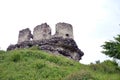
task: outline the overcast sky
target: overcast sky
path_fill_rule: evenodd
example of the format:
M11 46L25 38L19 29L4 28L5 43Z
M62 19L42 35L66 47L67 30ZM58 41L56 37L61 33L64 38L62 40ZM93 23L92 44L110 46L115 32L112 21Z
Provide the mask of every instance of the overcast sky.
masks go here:
M56 33L55 32L55 24L59 22L64 22L69 23L73 25L74 33L74 38L79 47L85 54L81 61L79 62L84 63L89 63L98 60L102 61L108 58L109 57L107 57L101 53L102 48L100 46L106 41L113 40L113 36L115 36L120 33L120 0L0 0L0 48L6 50L7 46L11 44L16 44L17 42L19 30L26 28L30 28L32 31L34 27L42 23L47 22L50 26L52 29L52 34Z

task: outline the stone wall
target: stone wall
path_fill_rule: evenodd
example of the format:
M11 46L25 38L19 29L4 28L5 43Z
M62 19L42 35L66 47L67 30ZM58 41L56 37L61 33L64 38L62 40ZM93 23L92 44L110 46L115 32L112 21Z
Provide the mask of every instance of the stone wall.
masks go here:
M40 40L49 39L51 36L51 29L48 24L47 26L47 23L44 23L40 25L39 25L34 28L33 35L33 40Z
M24 42L25 41L29 41L32 37L34 41L38 40L42 40L49 39L55 37L69 38L73 38L73 29L71 24L65 23L57 23L56 26L56 33L53 35L51 35L51 30L50 26L46 23L43 23L43 24L36 26L33 31L33 35L32 36L31 32L29 28L24 29L20 31L19 32L18 43Z
M32 36L31 32L29 28L25 28L27 29L24 29L20 31L19 30L18 43L20 43L26 41L31 41L29 40L33 37Z
M65 23L57 23L56 26L56 31L55 36L58 37L69 38L73 38L73 29L71 24Z

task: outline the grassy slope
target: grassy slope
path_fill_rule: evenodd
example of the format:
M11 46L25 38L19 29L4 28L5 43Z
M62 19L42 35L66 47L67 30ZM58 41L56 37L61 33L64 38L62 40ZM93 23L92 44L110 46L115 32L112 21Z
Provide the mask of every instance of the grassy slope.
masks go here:
M35 49L33 51L32 47L31 49L27 49L17 50L5 52L4 51L0 51L0 80L120 80L120 68L118 68L116 64L114 64L111 62L110 61L99 64L85 65L79 63L67 58L63 56L58 56L51 54L46 53ZM110 68L107 68L108 67Z

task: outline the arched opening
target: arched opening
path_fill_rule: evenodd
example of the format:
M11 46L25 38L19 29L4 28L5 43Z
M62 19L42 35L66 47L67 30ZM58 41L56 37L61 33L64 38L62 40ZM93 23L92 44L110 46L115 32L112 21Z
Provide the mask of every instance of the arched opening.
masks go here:
M33 39L33 35L31 33L30 37L30 41L34 40Z

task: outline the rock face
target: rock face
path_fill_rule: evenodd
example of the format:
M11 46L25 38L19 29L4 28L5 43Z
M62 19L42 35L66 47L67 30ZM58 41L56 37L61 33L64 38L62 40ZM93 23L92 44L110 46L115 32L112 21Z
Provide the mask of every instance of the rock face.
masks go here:
M71 25L67 23L60 23L56 24L56 31L55 35L52 36L51 33L51 28L45 23L40 25L39 25L34 28L33 35L33 40L30 40L32 37L31 31L28 28L26 29L21 30L19 33L18 43L14 45L11 45L6 49L9 50L7 51L16 49L21 48L28 48L34 46L38 46L40 50L46 51L46 52L55 54L60 55L62 55L77 61L79 61L84 54L78 47L76 43L73 38L73 32L72 25ZM62 32L63 30L63 34Z
M77 46L75 42L72 38L66 39L68 38L57 37L55 37L53 38L40 41L27 41L20 43L22 44L11 45L6 49L9 50L13 50L19 48L28 48L34 46L38 46L40 50L42 50L52 53L57 54L61 54L65 56L73 59L77 61L79 61L84 54Z

